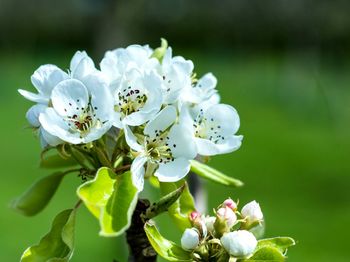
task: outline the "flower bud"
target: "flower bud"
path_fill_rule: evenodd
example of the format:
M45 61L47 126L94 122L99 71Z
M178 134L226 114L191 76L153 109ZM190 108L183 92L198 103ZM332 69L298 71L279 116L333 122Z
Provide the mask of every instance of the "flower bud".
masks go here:
M214 224L216 220L216 217L212 216L208 216L204 217L205 224L207 228L207 229L209 232L213 232L214 230Z
M261 210L260 206L256 201L252 201L244 206L241 211L242 217L246 220L246 224L248 227L257 223L261 222L263 219L263 214Z
M222 244L222 245L229 254L237 258L246 258L253 254L254 251L257 245L257 241L253 234L251 232L244 230L239 230L233 232L227 233L220 239Z
M199 244L199 235L198 231L194 228L187 228L184 232L181 238L181 245L184 250L192 250L196 248Z
M218 218L222 221L226 221L225 222L228 228L230 228L235 224L237 220L237 216L236 215L232 209L226 206L226 207L219 208L216 213Z
M200 213L197 211L192 211L189 216L191 221L193 221L197 219L199 216L200 218Z
M226 199L223 203L224 208L225 206L230 208L235 211L237 208L237 206L236 201L235 203L232 199L228 198L230 199Z

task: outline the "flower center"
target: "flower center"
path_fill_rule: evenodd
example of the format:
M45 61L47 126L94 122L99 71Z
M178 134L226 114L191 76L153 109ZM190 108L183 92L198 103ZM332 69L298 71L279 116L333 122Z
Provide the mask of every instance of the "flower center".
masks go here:
M197 116L194 121L193 126L195 130L195 136L199 138L206 139L210 140L216 144L220 141L225 140L225 138L222 134L221 128L220 124L217 123L213 117L209 119L205 117L204 116L203 109L201 109L199 114Z
M140 110L145 104L147 100L147 96L138 89L133 89L130 85L129 87L124 89L124 90L118 92L118 103L119 104L115 105L115 111L121 112L124 117Z
M167 132L163 132L163 134L161 131L155 130L155 134L156 134L155 138L150 138L149 136L145 137L145 143L146 153L150 158L153 162L160 163L167 163L174 160L171 149L168 143L169 143L169 137L167 137ZM176 147L175 143L173 146Z
M87 134L92 128L99 128L107 121L103 121L103 122L98 118L96 118L96 114L95 111L99 109L97 107L93 107L89 101L88 106L80 108L77 108L77 113L71 116L68 116L65 120L68 124L68 125L73 132L79 132L81 138Z

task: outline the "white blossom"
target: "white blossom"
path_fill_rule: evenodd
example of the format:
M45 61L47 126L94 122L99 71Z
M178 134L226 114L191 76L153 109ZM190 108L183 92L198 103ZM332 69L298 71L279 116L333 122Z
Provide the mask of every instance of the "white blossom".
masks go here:
M237 258L246 258L252 255L257 245L257 241L253 234L251 232L244 230L240 230L232 232L231 232L224 234L221 238L221 242L226 251L232 256L236 257Z
M65 80L70 78L81 79L87 75L96 71L94 64L92 60L85 51L77 51L70 62L70 72L67 73L56 66L49 64L41 66L35 71L31 77L31 81L38 93L36 94L25 90L19 89L19 93L29 100L38 103L31 107L27 112L26 117L31 126L38 129L38 131L42 147L46 147L48 145L55 146L63 142L62 140L54 136L42 129L39 120L39 115L50 105L51 95L52 91L56 85Z
M147 73L143 73L137 69L134 68L124 74L120 81L118 88L113 92L114 99L115 121L114 125L121 129L124 125L137 126L141 125L155 117L155 116L160 110L162 104L161 81L159 77L153 72Z
M128 144L138 155L134 160L131 167L131 171L134 183L140 191L143 189L145 171L144 166L147 162L148 169L153 166L155 170L154 174L161 182L174 182L179 180L186 176L190 169L190 159L193 159L196 155L195 145L186 125L179 123L174 123L177 117L176 108L173 106L167 106L152 120L147 123L143 131L143 135L136 137L127 125L125 129L126 140Z
M136 68L142 72L148 72L155 68L159 65L159 61L155 58L151 57L153 50L147 45L143 46L139 45L131 45L125 48L120 48L110 51L106 52L103 59L100 64L101 70L102 72L107 78L112 85L116 82L119 82L126 72L132 68Z
M191 77L193 69L193 64L191 60L186 60L180 56L172 57L172 49L169 47L166 51L161 64L158 68L158 72L162 79L162 83L163 101L164 104L170 104L175 103L178 99L182 91L186 89L191 87Z
M52 107L47 107L44 112L40 114L39 119L40 123L45 131L69 143L76 144L87 143L98 139L108 131L112 125L113 113L113 100L109 91L107 84L99 73L86 75L81 81L74 79L68 79L63 81L56 85L52 91L51 97Z
M182 107L181 112L181 118L191 126L195 142L197 146L198 154L208 156L220 154L229 153L236 150L240 147L243 136L234 134L238 131L240 125L240 121L238 113L232 106L224 104L214 104L207 107L202 107L196 112L194 111L190 112L187 107Z
M184 232L181 238L181 247L185 250L189 250L187 251L193 250L199 245L200 239L199 233L197 229L195 228L187 228Z
M250 202L243 207L241 211L242 216L246 219L246 221L248 224L252 224L257 222L261 222L263 219L263 214L260 207L259 202L258 204L255 200Z

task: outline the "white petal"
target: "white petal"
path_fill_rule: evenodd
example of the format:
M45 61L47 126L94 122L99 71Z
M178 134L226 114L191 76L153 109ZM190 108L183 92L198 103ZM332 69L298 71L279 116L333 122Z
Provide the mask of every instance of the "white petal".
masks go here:
M29 100L33 102L45 104L48 104L49 102L49 98L41 94L37 94L21 89L19 89L18 92L24 97Z
M135 112L127 116L123 119L123 123L130 126L139 126L143 124L154 117L158 112L159 109L154 109L153 111L145 112L141 111L137 112Z
M40 127L39 117L40 113L44 112L47 107L46 105L40 104L36 104L29 109L26 114L26 117L31 126L36 127Z
M221 127L221 133L222 131L224 136L235 134L238 130L240 125L240 121L239 116L237 112L232 106L224 104L216 104L218 105L213 105L206 110L205 115L206 118L209 119L213 118Z
M51 98L53 106L58 114L62 116L71 116L83 108L84 110L87 105L89 100L88 92L83 83L77 80L73 79L69 79L61 82L53 89Z
M152 136L154 135L156 130L164 131L165 130L173 123L175 122L177 114L176 112L176 108L173 106L168 106L158 113L158 114L154 119L147 123L145 127L144 132L146 135Z
M95 67L93 60L89 57L85 51L77 51L73 57L70 64L70 68L72 77L80 80L80 79L89 74L94 72L96 70Z
M81 142L79 143L88 143L96 140L100 138L109 131L109 130L112 126L112 121L108 121L104 123L103 122L102 126L96 127L91 128L89 132L84 136L81 138Z
M190 161L184 158L178 158L173 161L169 162L165 164L159 164L159 168L156 170L155 175L161 182L175 182L180 180L187 175L190 169Z
M169 134L168 135L169 138L168 143L172 153L173 157L177 158L178 157L183 157L189 159L193 159L197 154L196 145L194 140L193 131L192 133L190 127L186 126L184 122L180 124L174 125L170 130Z
M89 92L91 96L91 103L95 113L97 117L101 119L101 121L111 120L114 113L114 101L113 97L108 88L108 84L107 83L100 73L93 73L95 74L90 74L83 78L82 81Z
M242 142L243 136L237 136L233 135L229 137L228 137L222 142L216 144L210 140L198 138L194 138L197 146L198 154L206 156L210 156L219 154L223 154L232 152L240 148Z
M69 142L73 144L77 144L81 143L81 138L79 137L79 133L73 133L69 132L69 128L67 124L55 111L53 108L46 108L45 112L40 114L39 116L39 120L42 127L46 131L52 135L57 137L63 140L64 141Z
M137 139L136 137L128 126L124 126L124 128L125 138L128 145L134 150L138 152L142 152L143 151L143 147L139 144L138 145Z
M200 88L207 89L213 89L215 88L217 84L217 80L215 76L212 73L208 73L206 74L200 78L196 86Z
M138 190L139 192L143 190L144 184L144 172L145 174L144 164L146 163L147 159L148 158L141 156L139 156L135 158L132 163L131 168L132 179L133 183Z
M33 84L41 95L48 99L50 97L52 89L60 82L66 79L68 79L68 74L63 71L59 68L57 66L48 64L49 65L43 65L38 68L33 74L31 77L32 84Z
M62 143L63 143L63 141L57 137L52 135L45 130L44 128L40 128L39 137L40 135L40 140L42 148L44 148L48 145L52 146L56 146Z

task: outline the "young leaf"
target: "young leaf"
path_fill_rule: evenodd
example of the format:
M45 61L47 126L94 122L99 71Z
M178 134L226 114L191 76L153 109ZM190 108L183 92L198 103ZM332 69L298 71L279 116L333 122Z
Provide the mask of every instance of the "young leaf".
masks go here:
M191 171L204 178L223 185L237 187L243 186L243 182L237 179L235 179L226 175L219 171L205 164L199 162L195 160L191 160Z
M30 262L63 261L69 261L73 253L74 239L75 211L74 209L69 209L63 211L56 216L52 224L50 232L43 237L37 245L32 246L25 250L21 258L21 262Z
M62 158L60 155L56 154L54 155L45 156L41 159L40 163L40 167L43 168L51 169L58 168L62 168L67 167L76 166L77 164L76 160L71 157L69 157L66 159Z
M146 215L147 219L150 219L164 212L168 211L169 207L173 205L179 198L183 192L186 186L186 182L184 184L174 191L162 197L158 202L151 205L146 211Z
M162 62L162 60L167 49L168 45L168 43L166 39L162 38L161 39L161 46L155 49L152 55L150 56L157 59L161 62Z
M78 188L77 193L78 195L83 201L92 214L96 216L99 219L101 228L100 235L105 236L117 236L121 234L130 226L132 214L136 206L138 194L137 188L133 185L130 172L126 172L121 175L116 176L113 171L105 167L99 169L94 180L86 182Z
M195 208L194 200L192 196L186 182L185 187L181 195L175 203L171 205L168 209L168 213L180 230L184 230L192 226L189 219L189 214L196 209ZM162 195L165 195L178 189L185 182L179 181L175 183L160 183L160 187Z
M62 179L66 173L62 172L58 172L53 174L46 177L42 178L37 181L26 191L20 196L14 200L11 206L17 211L18 211L22 214L27 216L31 216L35 215L45 208L45 207L51 199L56 191Z
M148 238L148 239L152 246L160 256L169 261L192 261L190 253L184 250L173 242L166 239L161 235L155 225L150 221L149 221L145 223L144 229Z
M251 258L242 260L237 260L240 262L257 261L255 262L281 262L285 261L285 256L276 248L268 246L266 246L261 248L256 251L255 252Z
M258 241L258 249L265 247L273 247L277 249L282 253L285 254L287 250L288 247L295 245L295 240L289 237L274 237L276 238L271 238L263 239Z

